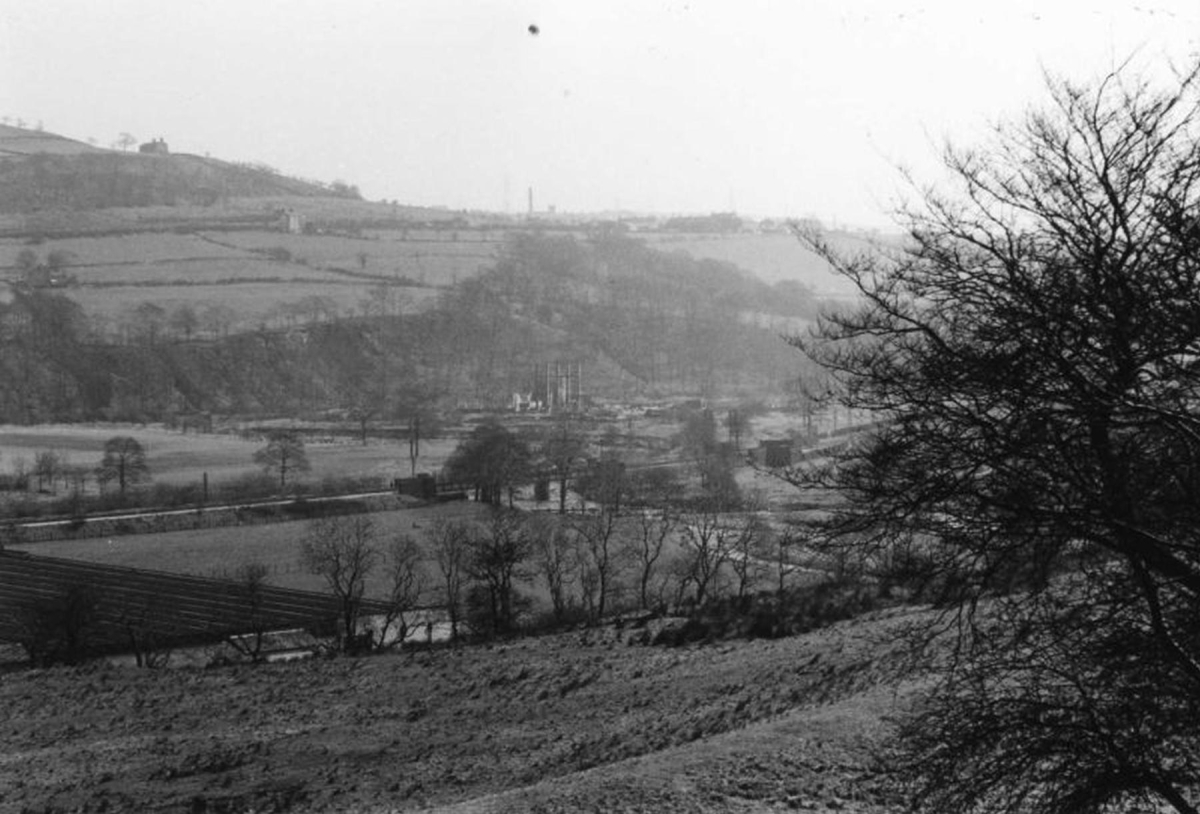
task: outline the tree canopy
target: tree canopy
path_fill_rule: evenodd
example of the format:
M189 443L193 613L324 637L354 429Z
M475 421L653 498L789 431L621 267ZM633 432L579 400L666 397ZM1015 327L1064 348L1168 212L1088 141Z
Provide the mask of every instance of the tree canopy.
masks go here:
M929 192L904 214L909 236L904 248L853 257L840 256L813 234L805 238L860 288L861 307L826 317L814 335L793 341L838 377L846 406L874 412L883 427L830 466L794 472L796 482L836 487L846 502L826 529L831 545L851 545L866 563L919 561L930 597L959 612L959 659L904 731L917 802L934 811L1099 811L1151 801L1194 813L1200 796L1200 503L1200 120L1197 69L1163 91L1121 69L1089 86L1050 78L1048 107L998 129L990 146L945 153L952 186Z
M302 438L298 433L288 430L273 430L267 434L265 446L254 453L253 459L266 473L278 476L280 489L285 489L289 479L294 479L297 473L309 472L311 468Z
M124 494L128 486L142 482L149 477L149 469L144 448L135 438L127 436L116 436L107 440L104 445L103 456L96 472L97 480L103 484L116 480L120 494Z
M446 462L445 471L451 479L465 482L473 486L479 500L499 506L507 490L511 502L512 492L529 474L532 457L529 445L522 439L498 423L488 422L474 428L469 436L461 442Z

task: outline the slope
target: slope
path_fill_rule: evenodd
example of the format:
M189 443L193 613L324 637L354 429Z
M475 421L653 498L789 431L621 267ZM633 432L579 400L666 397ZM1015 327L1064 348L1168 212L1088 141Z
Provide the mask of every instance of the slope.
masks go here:
M780 805L884 811L897 800L893 783L871 758L888 729L881 716L904 707L912 684L896 639L900 627L922 621L918 612L899 612L864 618L796 638L680 648L645 646L655 636L651 627L565 634L495 646L422 651L391 657L210 670L135 671L108 667L12 674L0 686L0 708L6 709L0 787L8 787L7 806L41 810L274 811L638 811L761 810Z
M11 157L38 154L73 155L110 152L103 149L59 135L38 130L15 127L7 125L0 125L0 159Z

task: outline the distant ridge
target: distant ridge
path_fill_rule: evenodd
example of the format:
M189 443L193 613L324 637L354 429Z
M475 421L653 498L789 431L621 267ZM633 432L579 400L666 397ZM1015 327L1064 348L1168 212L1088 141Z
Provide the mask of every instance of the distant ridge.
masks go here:
M76 212L117 207L131 207L191 205L212 206L228 198L295 197L329 197L359 199L357 189L338 182L328 185L287 176L265 165L233 163L189 154L169 153L164 143L159 150L148 153L102 149L49 132L0 125L0 214L21 214L56 210Z
M56 134L43 131L4 125L0 125L0 158L21 157L38 154L64 155L114 152Z

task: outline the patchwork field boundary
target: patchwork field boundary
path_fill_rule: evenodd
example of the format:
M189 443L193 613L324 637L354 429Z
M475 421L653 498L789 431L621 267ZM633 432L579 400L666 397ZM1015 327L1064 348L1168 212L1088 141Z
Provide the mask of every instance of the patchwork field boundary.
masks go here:
M14 538L12 542L29 543L215 528L245 525L258 525L335 514L354 514L401 509L412 504L402 502L394 492L377 493L266 501L226 506L196 506L156 511L126 512L113 516L91 516L79 518L43 519L21 523L10 522L7 533Z

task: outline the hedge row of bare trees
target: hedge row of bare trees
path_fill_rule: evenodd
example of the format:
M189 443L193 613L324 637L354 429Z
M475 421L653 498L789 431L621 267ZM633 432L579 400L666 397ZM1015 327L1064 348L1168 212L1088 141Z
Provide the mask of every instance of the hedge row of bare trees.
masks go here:
M311 572L321 575L342 606L341 641L346 650L360 645L348 631L358 631L369 580L377 586L376 596L388 609L375 632L375 646L392 647L411 631L411 613L421 607L444 612L452 640L464 635L503 636L542 619L553 625L575 622L597 623L618 610L662 611L669 608L695 607L724 596L744 597L766 585L783 585L793 568L792 546L796 538L775 533L758 516L753 505L719 506L703 499L677 508L665 500L653 504L644 502L619 513L611 507L563 516L492 507L484 519L436 519L428 529L424 545L406 534L386 542L368 515L313 520L304 542L302 561ZM549 598L543 613L535 607L534 592Z

